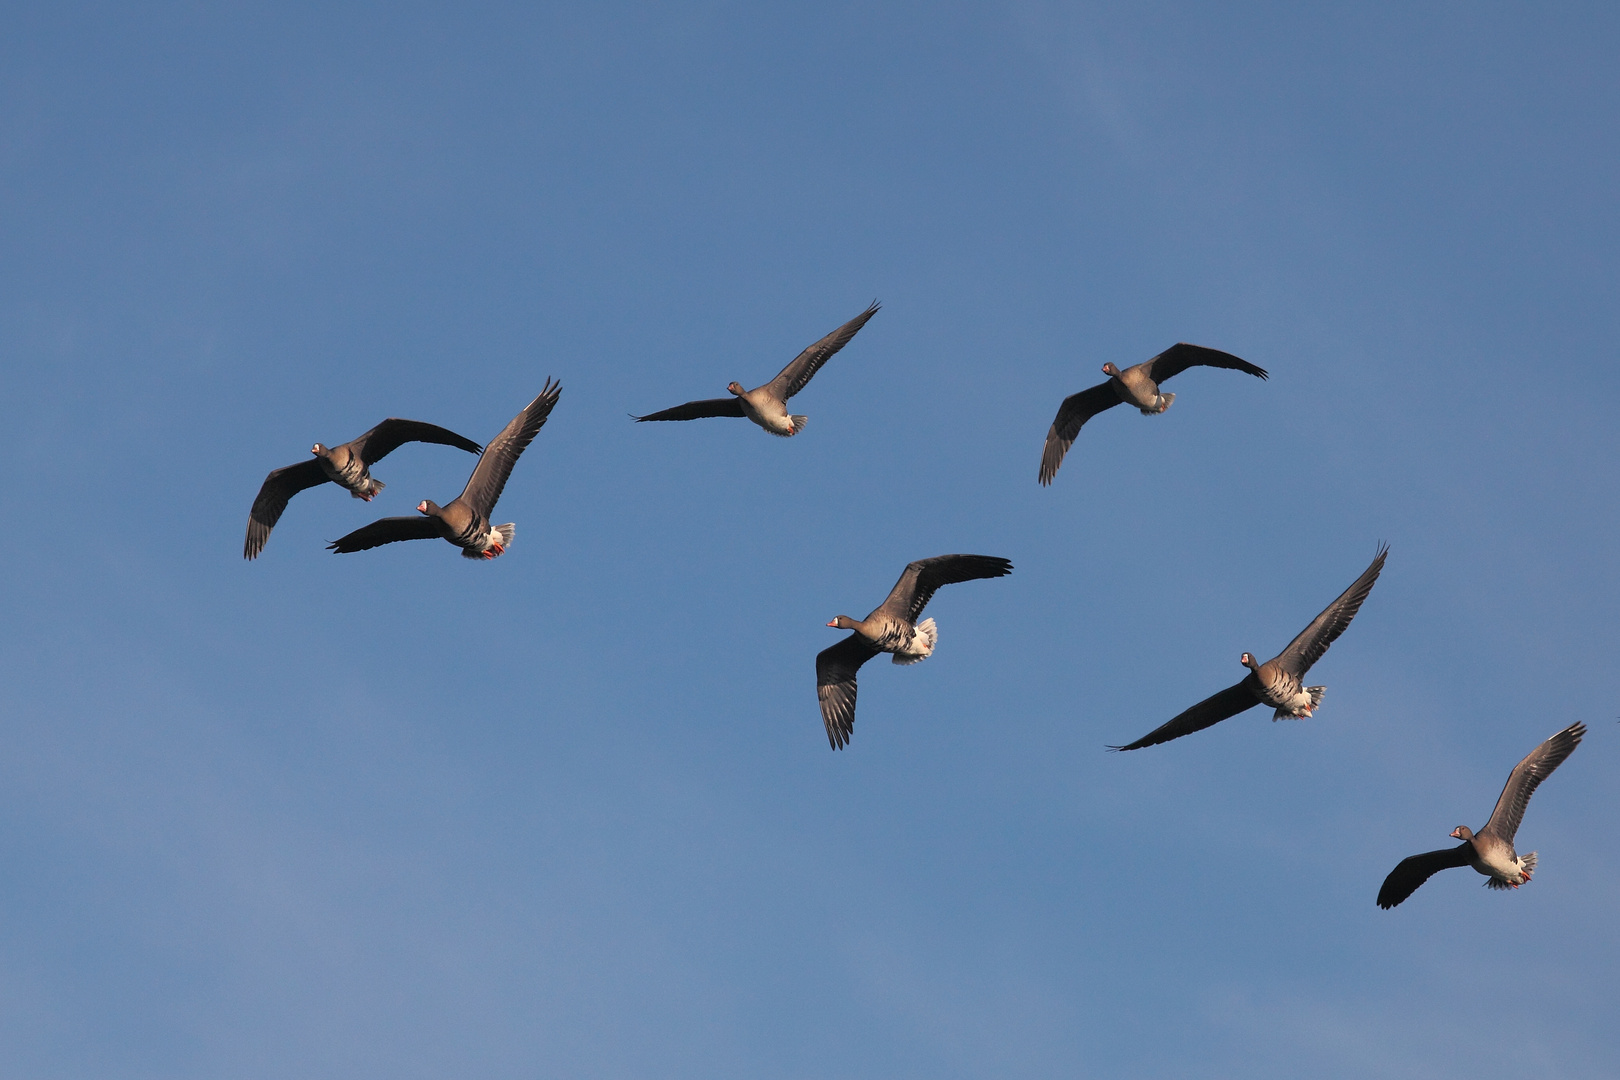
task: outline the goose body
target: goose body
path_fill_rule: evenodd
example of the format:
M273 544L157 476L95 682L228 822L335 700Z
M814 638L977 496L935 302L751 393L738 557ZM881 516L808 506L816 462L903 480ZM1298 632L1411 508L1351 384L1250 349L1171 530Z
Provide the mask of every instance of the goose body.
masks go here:
M1536 852L1519 855L1515 848L1516 833L1533 792L1573 752L1586 732L1585 724L1578 722L1543 741L1513 768L1486 825L1475 834L1467 825L1458 825L1449 835L1463 842L1454 847L1411 856L1401 861L1383 881L1376 903L1385 910L1401 904L1432 875L1444 869L1469 866L1486 878L1485 885L1493 889L1515 889L1530 880L1538 862Z
M251 560L260 555L274 527L292 497L302 491L329 481L349 491L352 497L369 502L385 485L370 475L368 467L405 442L419 442L450 445L471 453L481 453L480 445L446 428L418 421L388 418L352 441L329 447L317 442L311 447L312 459L272 471L267 476L251 508L244 546L244 558Z
M515 536L515 524L492 525L490 516L516 461L544 425L560 395L560 384L547 380L543 390L487 445L461 495L444 507L425 499L416 506L421 517L392 517L378 520L329 544L330 551L346 554L404 540L441 538L461 549L462 556L472 559L492 559L502 554Z
M1162 392L1161 384L1191 366L1205 366L1241 371L1264 380L1268 378L1267 371L1234 355L1215 349L1184 343L1179 343L1146 361L1122 370L1111 362L1105 363L1101 370L1109 377L1107 381L1070 396L1062 402L1045 440L1038 477L1040 485L1050 485L1067 452L1084 424L1095 415L1120 404L1132 405L1144 415L1155 415L1167 411L1177 395Z
M894 664L907 665L929 658L937 645L938 633L934 619L916 621L933 594L945 584L1008 575L1014 567L1006 558L955 553L909 563L886 600L861 621L841 614L826 624L830 627L852 630L853 634L818 654L816 662L818 699L830 746L837 751L847 745L852 735L859 667L880 653L890 653Z
M726 387L732 397L692 401L654 413L633 417L638 422L679 421L710 417L744 417L771 434L790 438L804 430L808 417L788 412L787 401L802 390L825 362L845 346L881 307L875 300L866 310L805 349L769 382L749 391L735 380Z
M1326 687L1303 685L1304 675L1349 625L1381 573L1389 549L1381 546L1368 568L1276 657L1262 665L1247 651L1239 659L1251 671L1240 682L1196 704L1131 744L1109 747L1113 750L1132 750L1166 742L1203 729L1261 704L1273 708L1273 720L1309 718L1321 703Z

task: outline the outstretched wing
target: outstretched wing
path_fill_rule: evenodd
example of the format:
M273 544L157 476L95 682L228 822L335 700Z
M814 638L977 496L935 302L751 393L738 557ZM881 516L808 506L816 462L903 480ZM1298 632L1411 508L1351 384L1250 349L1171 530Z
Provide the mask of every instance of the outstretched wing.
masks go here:
M1063 401L1046 437L1038 480L1043 486L1051 483L1065 455L1085 422L1095 415L1120 403L1120 399L1109 381L1070 396Z
M368 467L406 442L421 442L453 446L471 453L479 453L483 450L477 443L445 428L428 423L389 417L353 441L351 446Z
M486 517L491 514L518 459L545 423L560 396L560 384L548 379L539 395L515 417L486 447L460 498Z
M284 511L291 497L301 491L328 481L328 477L317 459L312 459L275 470L268 474L251 507L244 545L244 559L252 560L261 553L273 528Z
M977 579L1007 576L1014 567L1006 558L968 554L951 554L915 561L908 565L880 609L914 623L936 591L944 585Z
M634 417L637 422L660 421L679 421L710 417L745 417L741 400L735 396L726 398L708 399L689 402L651 414Z
M1380 908L1389 909L1401 903L1434 874L1444 869L1466 866L1470 861L1470 843L1466 842L1456 847L1415 855L1402 860L1386 878L1379 891L1377 903Z
M1267 371L1232 354L1218 350L1186 343L1178 343L1142 364L1147 374L1155 383L1161 383L1191 366L1207 366L1241 371L1265 380L1269 377Z
M410 516L379 519L328 544L329 549L336 553L350 553L401 541L442 537L442 528L438 519L427 516Z
M807 348L792 361L768 384L771 392L778 400L785 401L800 392L825 362L848 343L881 307L875 299L863 312Z
M816 660L818 699L830 745L835 750L842 749L852 737L857 690L857 672L862 665L879 652L859 634L856 633L819 653Z
M1381 545L1369 567L1334 601L1311 622L1274 660L1296 677L1301 678L1346 628L1359 610L1382 570L1388 551L1388 545Z
M1260 703L1258 698L1250 688L1247 677L1243 681L1203 700L1136 741L1127 745L1107 747L1115 751L1128 751L1169 741L1211 726L1240 713Z
M1512 844L1531 796L1541 782L1555 770L1573 752L1586 732L1585 724L1578 722L1547 739L1515 766L1511 773L1488 822L1481 831L1490 833Z

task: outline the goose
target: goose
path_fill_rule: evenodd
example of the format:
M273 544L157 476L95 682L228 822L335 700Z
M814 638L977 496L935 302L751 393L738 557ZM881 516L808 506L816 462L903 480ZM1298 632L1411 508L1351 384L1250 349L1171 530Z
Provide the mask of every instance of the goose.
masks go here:
M1186 343L1179 343L1148 360L1120 371L1112 362L1105 363L1101 370L1110 377L1107 381L1070 396L1063 401L1046 437L1038 478L1042 486L1051 484L1065 455L1085 422L1095 415L1122 403L1137 407L1144 416L1162 413L1170 407L1176 395L1161 393L1159 387L1166 380L1192 366L1207 366L1241 371L1265 380L1269 378L1266 370L1226 352Z
M1539 784L1570 756L1586 732L1585 724L1578 722L1546 739L1514 767L1486 825L1477 833L1460 824L1449 835L1462 841L1458 846L1412 856L1401 861L1382 883L1376 902L1384 910L1399 905L1435 873L1448 868L1469 866L1486 877L1485 886L1494 889L1516 888L1530 880L1537 863L1536 852L1518 856L1514 846L1515 835L1531 797Z
M478 444L448 429L420 421L388 418L352 441L328 447L318 442L311 449L314 458L271 471L266 477L252 505L244 545L244 559L253 560L263 551L271 532L294 494L330 481L348 490L353 498L369 501L386 485L369 474L369 467L407 441L450 445L474 454L483 450Z
M816 660L818 700L830 745L835 751L844 748L852 737L858 671L863 664L881 652L891 653L894 665L910 665L930 657L939 637L934 619L916 620L935 592L943 585L978 579L1006 576L1014 568L1008 559L974 554L948 554L909 563L884 602L861 621L841 614L825 625L855 631L848 637L819 653Z
M487 445L461 495L443 508L427 499L417 505L420 517L394 517L379 519L328 544L329 549L337 553L356 552L400 541L438 537L461 548L461 554L468 559L492 559L502 554L515 536L515 524L492 525L489 517L519 456L545 423L560 394L560 384L547 380L540 394Z
M1325 686L1303 686L1304 675L1352 621L1380 574L1389 550L1381 544L1371 564L1342 594L1322 611L1277 657L1259 665L1252 654L1244 652L1239 661L1251 671L1242 681L1196 704L1133 743L1108 748L1117 751L1127 751L1166 742L1203 729L1261 704L1274 708L1273 721L1311 717L1323 698Z
M847 344L881 307L875 299L863 312L805 349L768 383L747 392L736 380L726 386L732 397L694 401L647 415L633 417L637 422L680 421L709 417L746 417L769 433L782 437L791 437L803 431L808 417L788 414L786 402L802 390L825 362Z

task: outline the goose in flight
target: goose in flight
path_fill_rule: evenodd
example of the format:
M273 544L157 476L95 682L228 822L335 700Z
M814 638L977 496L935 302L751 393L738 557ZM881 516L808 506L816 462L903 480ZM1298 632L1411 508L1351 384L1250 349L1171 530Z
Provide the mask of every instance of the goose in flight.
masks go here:
M911 562L906 568L884 602L860 622L842 614L826 624L830 627L855 631L850 636L819 653L816 661L818 698L830 745L836 750L845 747L852 736L857 689L857 673L862 665L883 651L892 654L893 664L908 665L929 658L939 638L934 619L916 621L934 593L943 585L977 579L1007 576L1014 567L1004 558L970 554L950 554Z
M371 476L368 467L407 441L450 445L474 454L482 452L478 444L448 429L427 423L390 417L352 441L328 447L316 442L311 449L314 458L272 471L267 476L251 508L244 547L244 559L253 560L262 552L271 532L294 494L329 481L347 489L354 498L370 501L385 485Z
M1108 747L1118 751L1131 750L1166 742L1211 726L1260 704L1275 709L1273 720L1310 718L1325 693L1325 686L1303 686L1303 677L1350 623L1371 590L1384 565L1388 548L1382 545L1368 568L1276 657L1261 665L1246 651L1239 660L1251 673L1234 685L1194 705L1150 733L1128 745Z
M428 499L418 504L419 517L392 517L377 520L327 545L336 553L361 551L394 542L417 539L440 538L461 548L463 557L492 559L502 554L515 535L515 524L492 525L490 517L516 461L545 423L560 394L560 384L548 379L541 393L487 445L461 495L443 508Z
M1537 786L1570 756L1586 732L1585 724L1578 722L1545 740L1514 767L1486 825L1477 834L1461 824L1449 835L1462 841L1458 846L1417 855L1402 860L1386 878L1376 899L1379 907L1387 910L1403 902L1432 875L1446 868L1470 866L1487 879L1484 884L1493 889L1516 888L1530 880L1538 858L1534 851L1520 857L1514 847L1515 836L1529 801Z
M805 349L770 382L747 392L735 380L726 386L732 397L694 401L650 414L633 418L638 422L688 420L707 417L746 417L772 435L791 437L803 430L808 417L788 414L786 402L803 389L825 362L847 344L881 307L875 300L866 310Z
M1162 413L1170 407L1176 395L1160 393L1160 384L1189 367L1206 366L1242 371L1263 380L1269 378L1266 370L1223 351L1185 343L1179 343L1146 361L1121 371L1111 362L1105 363L1101 370L1110 377L1107 381L1070 396L1063 401L1046 437L1038 479L1043 486L1051 483L1065 455L1085 422L1095 415L1122 403L1137 407L1144 416Z

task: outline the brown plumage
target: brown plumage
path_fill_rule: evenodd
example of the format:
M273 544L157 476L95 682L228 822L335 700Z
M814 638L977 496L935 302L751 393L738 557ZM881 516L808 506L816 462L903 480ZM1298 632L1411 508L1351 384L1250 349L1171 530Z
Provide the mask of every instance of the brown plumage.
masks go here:
M824 363L848 343L881 307L875 300L866 310L805 349L770 382L747 392L734 380L727 388L732 397L693 401L648 415L633 417L637 422L678 421L709 417L746 417L769 433L783 437L790 437L802 431L808 418L787 413L786 402L803 389Z
M1190 366L1206 366L1236 370L1267 380L1269 374L1263 369L1224 351L1183 343L1179 343L1146 361L1121 371L1110 361L1101 370L1110 377L1107 381L1070 396L1063 401L1046 437L1038 478L1041 485L1049 485L1084 423L1097 414L1122 403L1133 405L1147 416L1168 410L1176 395L1160 393L1159 385Z
M405 442L422 442L454 446L474 454L482 451L478 444L448 429L418 421L390 417L352 441L328 448L317 442L312 448L313 459L271 471L266 478L251 508L244 547L244 558L251 560L259 556L291 497L301 491L330 481L344 487L353 497L368 501L385 485L369 475L369 467Z
M1310 717L1322 698L1325 686L1303 687L1303 677L1337 637L1347 628L1381 573L1388 551L1387 546L1380 546L1372 563L1336 600L1321 612L1276 658L1259 665L1248 651L1239 659L1251 672L1240 682L1196 704L1133 743L1108 749L1121 751L1132 750L1169 741L1213 725L1260 704L1274 708L1274 720Z
M461 548L463 557L490 559L502 554L515 535L515 524L491 525L490 516L516 461L546 421L560 394L560 384L547 381L541 393L488 444L461 495L444 507L425 499L417 507L421 517L395 517L380 519L331 543L328 548L339 553L355 552L395 542L439 537Z
M916 663L930 656L938 639L934 620L916 621L935 592L943 585L977 579L1005 576L1013 570L1012 564L1002 557L953 553L909 563L884 602L861 621L840 614L826 625L855 631L852 635L818 654L816 662L818 699L830 745L836 750L845 747L852 736L858 671L863 664L881 652L892 653L895 665Z
M1520 857L1513 844L1527 804L1539 784L1570 756L1586 732L1585 724L1578 722L1545 740L1513 768L1487 824L1476 833L1459 824L1450 835L1463 841L1459 846L1412 856L1402 860L1386 878L1378 894L1377 905L1386 910L1403 902L1432 875L1446 868L1470 866L1487 878L1485 885L1494 889L1516 888L1530 880L1538 859L1535 851Z

